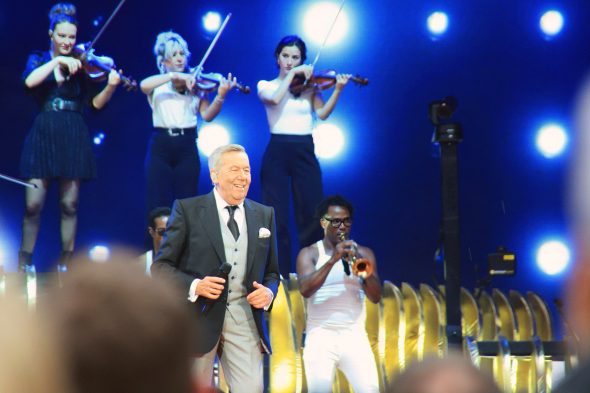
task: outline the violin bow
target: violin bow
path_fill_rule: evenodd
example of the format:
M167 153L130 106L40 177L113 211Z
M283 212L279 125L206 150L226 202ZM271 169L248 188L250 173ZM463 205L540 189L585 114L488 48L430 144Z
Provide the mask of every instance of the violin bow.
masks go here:
M337 13L334 18L326 35L324 38L323 42L319 49L313 62L312 65L314 68L318 61L321 53L326 44L329 37L343 8L344 4L346 0L342 0L342 1L339 8Z
M32 188L38 188L38 186L34 184L23 181L0 173L0 179L2 179L13 183L18 184L25 187Z
M204 64L213 49L226 26L232 14L230 12L224 20L210 44L207 50L203 56L200 62L194 70L193 73L196 78L201 72Z
M111 22L114 17L119 11L122 6L125 2L127 0L121 0L117 6L106 21L98 32L88 46L88 48L86 48L84 53L87 53L91 51L93 47Z

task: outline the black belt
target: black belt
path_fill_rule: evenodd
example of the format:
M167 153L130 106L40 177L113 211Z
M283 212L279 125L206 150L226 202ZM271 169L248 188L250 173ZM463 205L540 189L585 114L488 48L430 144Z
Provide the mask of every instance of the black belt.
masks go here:
M155 127L156 130L162 132L166 133L170 136L174 137L187 134L188 135L192 134L190 133L195 133L196 128L195 127L185 128L169 128Z
M43 108L44 111L69 111L82 112L83 108L82 103L78 101L68 100L63 99L58 97L56 97L51 100L44 103Z

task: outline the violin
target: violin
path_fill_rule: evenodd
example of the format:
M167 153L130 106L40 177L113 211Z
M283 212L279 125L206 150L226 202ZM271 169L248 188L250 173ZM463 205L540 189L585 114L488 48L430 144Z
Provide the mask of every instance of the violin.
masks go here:
M195 78L195 84L190 94L195 94L200 91L209 93L217 89L224 77L221 73L198 73L193 72L192 74ZM185 81L181 79L173 80L173 86L176 91L181 94L189 94ZM236 89L245 94L250 93L250 87L237 83L235 87Z
M335 70L325 70L314 75L306 81L304 76L300 74L296 75L290 85L289 90L293 95L298 96L304 91L310 88L317 90L325 90L332 87L336 84L336 80L337 74ZM356 75L355 76L351 76L349 80L354 82L360 86L364 86L368 85L369 79Z
M224 77L221 73L199 73L197 76L195 85L197 89L206 92L210 92L216 89L219 85ZM235 87L237 89L242 93L246 94L250 94L250 87L242 84L238 82Z
M84 70L90 79L100 81L104 80L107 77L111 70L115 70L119 75L123 84L128 92L137 90L137 82L133 79L124 75L116 70L116 66L113 59L107 56L98 56L94 54L94 48L88 50L89 44L83 43L75 46L72 52L72 56L80 60Z

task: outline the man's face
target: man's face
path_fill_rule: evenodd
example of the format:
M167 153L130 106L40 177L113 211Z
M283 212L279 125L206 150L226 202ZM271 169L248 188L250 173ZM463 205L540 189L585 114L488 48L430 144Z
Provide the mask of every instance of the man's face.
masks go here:
M155 228L149 227L149 233L153 240L153 247L154 251L158 250L161 244L166 227L169 216L161 216L154 219L155 224Z
M232 151L222 154L220 161L219 167L210 171L211 178L217 190L222 198L230 205L237 205L243 202L246 197L251 181L251 176L248 156L245 152L235 151Z
M324 230L324 236L333 243L337 243L341 241L342 238L348 239L351 229L352 219L349 212L346 208L339 206L329 206L327 211L320 221L321 226Z

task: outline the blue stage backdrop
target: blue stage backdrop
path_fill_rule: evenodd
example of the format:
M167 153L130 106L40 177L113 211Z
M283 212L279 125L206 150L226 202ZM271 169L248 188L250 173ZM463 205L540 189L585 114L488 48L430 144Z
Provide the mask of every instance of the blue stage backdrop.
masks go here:
M368 87L347 86L329 122L343 128L346 142L340 157L321 160L326 194L339 193L351 199L356 208L353 238L375 249L382 279L413 284L442 282L442 264L433 257L440 242L441 195L440 190L440 156L431 142L433 128L427 116L428 103L452 94L460 103L453 119L463 124L464 142L459 146L462 265L463 285L471 289L485 273L487 255L501 245L518 255L518 272L514 278L496 278L492 286L536 291L549 300L559 296L567 273L547 277L537 268L535 251L541 242L552 235L567 242L566 195L567 162L572 146L560 158L546 159L535 149L535 133L542 123L555 120L571 131L571 114L577 90L590 67L588 46L590 3L583 0L550 2L565 14L565 29L551 40L543 36L537 25L544 10L542 3L525 0L457 0L438 2L349 0L344 7L349 24L345 38L338 46L325 47L316 68L363 75L370 79ZM112 56L119 67L139 80L157 72L152 49L157 33L171 29L186 37L196 66L211 38L202 28L201 16L210 10L234 15L206 64L206 71L231 72L254 90L249 96L233 92L226 100L221 114L213 121L228 128L232 141L246 146L254 169L250 197L260 201L260 164L269 135L264 109L255 93L256 81L277 76L273 50L282 35L303 34L303 14L312 1L209 1L179 0L172 2L128 0L95 47L97 53ZM76 250L83 251L96 244L144 246L145 237L143 164L151 125L151 113L145 96L141 92L128 93L120 89L104 111L87 116L92 133L104 132L104 143L97 147L99 178L82 185ZM2 47L0 106L3 128L0 150L0 173L17 176L22 145L37 109L22 87L21 74L30 51L49 49L47 13L53 1L4 1L0 7ZM0 229L4 260L14 266L19 243L24 189L4 181L0 185ZM53 187L45 209L34 259L42 271L50 268L59 251L57 188ZM78 41L90 40L98 30L92 23L98 17L105 19L117 3L113 0L77 3L80 22ZM449 29L444 35L434 40L426 29L427 15L440 9L449 15ZM199 191L208 192L211 186L204 156ZM310 60L314 58L320 45L308 42Z

